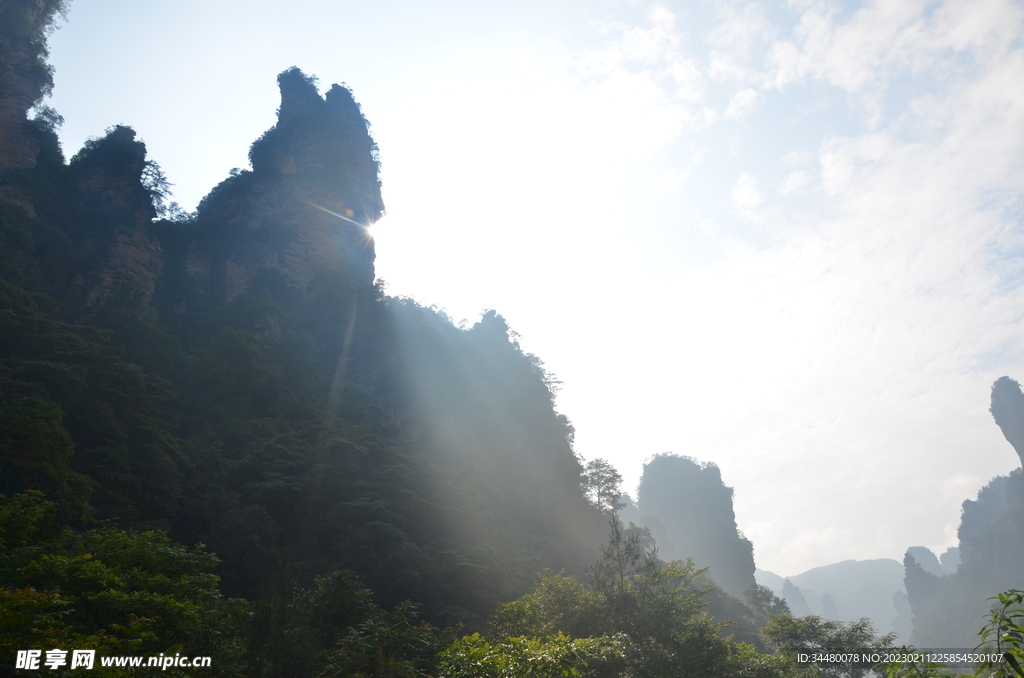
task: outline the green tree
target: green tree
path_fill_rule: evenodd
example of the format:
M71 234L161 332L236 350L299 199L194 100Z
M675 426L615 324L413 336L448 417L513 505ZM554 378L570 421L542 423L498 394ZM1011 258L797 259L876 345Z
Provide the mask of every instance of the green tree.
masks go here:
M73 442L63 425L63 414L58 405L35 395L0 404L0 492L10 495L28 489L42 490L57 503L64 520L82 522L90 512L88 501L93 487L90 479L73 471L69 463L75 450Z
M390 612L376 615L350 628L349 633L338 641L336 650L330 654L326 665L319 675L324 678L428 678L430 670L435 667L438 654L443 647L439 630L426 622L419 620L416 605L406 600Z
M166 520L181 500L179 482L184 462L176 440L177 420L171 404L175 397L167 382L123 360L105 332L94 328L55 321L34 297L13 286L0 284L0 409L13 428L2 436L0 453L11 468L17 468L25 488L46 491L65 504L58 492L63 485L72 493L85 494L76 477L57 471L64 462L76 473L93 479L92 501L101 518L120 518L136 524ZM30 467L28 449L41 445L50 470ZM75 453L71 449L61 429L69 436Z
M847 623L822 619L816 615L796 618L783 614L771 617L761 632L777 652L790 656L799 652L854 655L865 649L892 649L896 634L891 632L877 637L872 623L866 618ZM861 678L872 670L872 664L856 661L818 665L815 674L828 678Z
M1024 591L1012 589L990 599L998 603L991 612L989 621L981 631L981 642L976 649L981 652L992 651L1003 654L1004 663L986 662L979 666L977 675L984 674L996 678L1024 678Z
M55 639L78 643L80 647L131 649L133 653L177 652L215 656L221 671L228 670L233 662L220 660L233 652L233 640L223 630L240 620L241 608L237 601L224 601L217 587L218 578L209 572L219 561L200 546L191 549L176 543L163 533L123 531L108 525L82 532L71 531L55 522L56 506L37 492L27 492L8 498L0 494L0 624L5 638L18 638L20 648L52 649Z
M779 615L791 616L790 608L785 600L777 596L767 587L755 583L744 591L744 598L749 609L763 621L766 621L772 617Z
M608 543L602 548L602 558L590 571L590 581L585 585L563 574L545 573L533 593L499 607L491 621L490 643L507 645L515 639L531 638L538 643L558 637L599 639L617 649L621 660L617 665L608 655L600 670L576 666L582 675L614 675L668 678L734 676L780 676L790 664L786 657L759 654L752 646L735 642L724 634L729 624L714 621L703 612L706 590L696 583L702 572L691 563L661 563L652 549L644 553L639 544L640 534L629 534L613 515ZM470 646L487 657L486 648L475 640Z
M589 502L604 513L614 513L625 505L619 500L622 495L621 489L622 475L605 459L594 459L587 463L581 476L581 487Z
M624 637L607 637L574 639L559 633L541 638L513 637L502 643L491 643L478 634L467 636L455 642L441 654L439 678L554 678L605 675L615 675L624 662Z

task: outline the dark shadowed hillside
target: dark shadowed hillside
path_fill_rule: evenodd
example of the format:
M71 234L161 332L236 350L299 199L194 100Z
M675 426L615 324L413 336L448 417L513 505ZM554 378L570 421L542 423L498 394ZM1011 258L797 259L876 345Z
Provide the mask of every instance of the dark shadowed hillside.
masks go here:
M281 98L277 124L251 145L251 169L233 172L189 215L166 205L168 183L133 130L121 125L90 141L66 163L54 132L60 118L49 111L26 117L52 82L45 64L45 29L61 4L4 2L0 172L0 336L0 492L38 489L57 502L64 520L113 519L124 527L165 529L184 543L202 542L219 555L223 590L252 597L287 570L306 582L343 568L356 572L389 606L407 598L423 603L431 619L477 623L500 601L523 593L542 567L579 573L597 557L606 519L584 499L569 421L558 414L542 363L519 349L502 317L491 311L470 329L457 329L444 314L386 294L374 280L374 246L367 227L383 214L376 147L350 90L335 84L321 97L315 80L294 68L278 76Z

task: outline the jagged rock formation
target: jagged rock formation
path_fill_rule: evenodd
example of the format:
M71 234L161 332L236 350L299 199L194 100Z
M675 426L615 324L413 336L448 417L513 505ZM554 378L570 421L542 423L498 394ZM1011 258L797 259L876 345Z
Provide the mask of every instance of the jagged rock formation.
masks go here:
M934 647L969 647L975 642L990 603L987 599L1010 588L1019 588L1024 580L1024 542L1021 532L1024 521L1024 471L1018 468L1008 475L994 478L978 492L977 500L964 500L961 522L958 532L959 551L941 564L946 572L954 568L953 556L958 554L960 561L954 572L941 577L926 570L935 568L935 562L921 563L908 551L906 563L906 578L909 603L914 613L913 641L919 645ZM1018 382L1004 375L992 385L990 412L1007 439L1024 461L1024 395Z
M912 556L916 562L924 571L939 577L943 577L956 571L960 561L958 547L949 548L939 556L926 547L922 546L914 546L907 549L906 554Z
M1003 376L992 385L990 411L1007 440L1013 446L1024 467L1024 394L1019 383L1007 376Z
M822 597L822 603L823 609L822 616L827 619L836 620L840 618L839 613L835 605L834 600L830 594L826 592Z
M69 505L142 529L169 529L220 554L224 590L230 595L255 595L282 562L299 562L307 578L345 568L355 571L389 606L408 599L421 601L434 620L480 624L498 602L523 595L543 566L579 574L598 557L606 523L580 492L581 469L572 448L572 426L556 410L542 362L521 350L501 316L491 311L469 330L457 327L443 314L385 294L374 282L374 247L366 228L383 213L375 145L359 108L346 88L336 85L321 98L312 79L292 68L278 77L282 96L278 122L251 146L252 170L234 172L205 198L195 214L159 219L166 182L131 128L113 127L66 163L54 130L55 116L30 122L21 103L12 118L39 142L33 165L4 170L0 182L21 202L0 201L0 415L6 423L21 417L27 396L46 417L38 436L53 434L50 456L64 464L60 473L36 474L41 446L25 444L15 426L0 426L1 485L11 489L61 489ZM0 9L30 4L37 0L0 0Z
M906 552L904 559L905 576L904 580L907 591L908 602L916 625L920 625L919 619L923 619L932 613L938 605L949 584L948 579L943 575L932 572L929 561L925 560L925 565L919 563L912 548ZM932 559L937 560L932 553Z
M650 529L658 544L661 557L668 559L692 558L698 566L710 568L709 574L723 590L735 596L741 596L743 591L754 583L753 545L738 532L732 503L733 490L724 485L719 468L713 463L698 464L694 459L663 453L645 464L638 494L638 503L644 525Z
M806 616L812 614L811 610L801 589L794 584L788 578L784 580L782 589L781 596L789 606L793 614L798 617Z
M104 296L119 277L137 287L141 294L141 302L148 303L151 299L164 262L162 247L152 224L157 215L153 202L153 191L144 185L144 174L154 166L146 160L146 148L131 128L116 125L103 138L90 140L72 160L68 168L68 193L70 197L69 234L72 241L75 264L72 279L64 297L71 302L73 315L80 318Z
M893 605L896 611L896 615L891 624L892 630L897 633L899 642L907 643L913 632L912 612L909 605L907 594L902 591L897 591L892 595Z
M146 148L130 127L114 126L102 138L90 140L66 167L58 151L45 168L55 177L61 208L49 216L69 238L67 277L50 282L50 291L66 302L69 320L86 321L119 279L132 288L139 304L181 314L194 306L205 307L232 301L245 292L255 280L275 279L287 287L304 291L319 272L339 272L354 285L370 285L374 279L374 245L367 228L383 214L376 149L361 111L348 89L336 84L321 98L314 80L293 67L279 76L281 99L278 123L251 146L252 171L236 171L207 195L192 218L156 221L155 203L160 204L166 184L156 164L146 159ZM31 54L25 51L6 58L0 77L0 97L5 97L0 117L0 201L18 205L31 220L37 216L29 188L39 181L24 174L43 171L36 167L42 134L54 135L51 127L25 119L26 112L43 91L30 76ZM45 54L45 49L36 44L34 55ZM39 231L38 225L25 225L26 231Z
M1010 475L997 477L980 490L976 500L965 500L959 533L961 562L955 572L940 577L928 572L908 553L906 572L908 599L914 614L913 641L921 646L938 647L970 647L975 642L990 603L987 599L1010 588L1019 588L1024 578L1024 541L1020 537L1020 527L1024 522L1024 472L1016 468Z
M24 129L27 113L53 85L51 72L45 61L47 54L45 32L62 3L55 0L38 0L34 2L11 2L0 5L0 91L0 171L34 168L39 148L37 140Z
M356 572L386 606L416 599L435 622L481 624L500 601L522 596L545 566L583 576L605 534L605 518L582 495L571 423L556 411L551 381L539 359L522 351L501 315L489 311L472 329L457 328L445 314L386 294L374 281L374 248L366 228L382 214L377 154L365 120L347 88L335 85L321 98L313 80L294 68L280 74L281 104L277 124L251 146L252 170L236 171L210 193L195 214L159 219L167 184L131 128L113 127L66 163L54 130L58 117L43 111L27 121L26 108L46 87L49 73L43 62L33 90L11 105L3 139L29 134L37 145L35 155L10 152L0 183L14 200L0 200L0 479L3 490L36 489L57 495L68 517L96 514L139 530L166 529L188 543L201 542L219 554L224 593L255 596L287 562L305 582L344 568ZM32 21L48 0L0 0L0 36L15 37L44 55L45 24ZM10 76L17 46L0 48L0 70ZM26 20L8 24L11 11Z
M374 245L367 228L383 214L376 149L361 111L348 89L336 84L321 98L314 80L294 67L278 76L281 94L278 123L253 144L249 154L253 170L235 172L202 200L193 223L166 231L170 285L165 288L164 302L181 311L196 300L183 290L210 295L218 302L230 301L242 294L256 277L273 270L287 286L304 289L323 268L343 267L354 284L367 285L374 281Z

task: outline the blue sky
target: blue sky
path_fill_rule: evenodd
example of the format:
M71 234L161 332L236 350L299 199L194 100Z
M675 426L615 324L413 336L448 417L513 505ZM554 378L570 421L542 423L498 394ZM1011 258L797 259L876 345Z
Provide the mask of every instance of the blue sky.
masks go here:
M392 294L409 295L471 322L485 309L496 308L563 383L558 406L576 424L578 453L612 460L634 488L646 458L667 450L718 463L735 494L738 523L754 543L757 566L786 575L847 558L899 557L912 544L941 550L955 543L961 502L1018 461L987 413L990 384L1004 374L1024 380L1021 196L1024 185L1024 6L998 0L880 3L786 2L274 2L77 0L50 44L57 85L49 103L67 119L61 134L67 155L112 124L133 124L174 185L175 197L188 210L233 167L246 167L248 145L275 121L277 73L295 64L327 85L346 81L371 122L380 149L387 216L374 228L378 271Z

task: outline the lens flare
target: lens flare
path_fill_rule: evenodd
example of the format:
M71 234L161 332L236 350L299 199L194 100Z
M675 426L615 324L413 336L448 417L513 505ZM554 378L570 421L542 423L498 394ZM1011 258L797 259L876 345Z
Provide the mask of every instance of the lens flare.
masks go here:
M326 213L350 223L363 229L367 239L372 239L372 234L370 231L370 224L362 223L351 218L354 214L354 211L350 208L344 208L344 215L310 202L306 202L311 206Z

